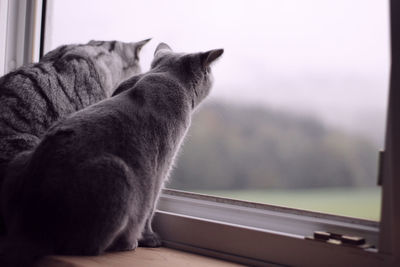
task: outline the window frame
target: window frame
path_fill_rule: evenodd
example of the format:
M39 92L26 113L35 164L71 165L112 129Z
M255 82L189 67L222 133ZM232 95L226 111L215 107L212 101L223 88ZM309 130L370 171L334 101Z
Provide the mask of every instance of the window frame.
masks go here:
M385 145L382 168L383 172L382 181L382 202L381 207L380 236L379 247L380 253L391 255L394 259L395 263L400 264L400 194L395 192L400 192L400 166L398 163L400 157L400 102L400 18L397 16L400 11L400 3L395 0L390 0L390 32L391 58L390 79L386 131Z
M21 65L39 60L42 28L42 15L43 5L46 0L0 0L0 75L6 74Z
M264 266L272 264L281 264L293 266L324 266L329 261L330 266L385 266L390 259L380 253L376 249L363 250L358 248L328 244L305 239L306 235L311 237L314 231L327 231L355 236L364 236L368 242L376 245L379 239L379 222L346 217L263 204L249 202L168 189L164 189L159 201L158 208L153 222L153 226L163 239L164 244L169 247L183 250L254 266Z
M166 189L162 192L153 223L154 229L160 234L166 246L246 264L260 266L272 264L319 266L331 265L338 266L394 266L400 263L400 195L395 193L400 191L400 165L395 163L400 157L400 108L400 84L400 18L395 15L400 13L400 3L394 0L390 0L391 62L391 70L384 156L382 167L382 200L381 219L379 223L358 219L280 207L264 204L259 204ZM49 45L45 40L46 32L51 30L51 25L45 22L51 15L51 1L41 0L0 0L0 64L0 74L6 73L15 67L33 61L37 61L43 48ZM308 240L303 237L317 230L336 231L347 234L365 236L369 242L376 244L379 248L366 250Z

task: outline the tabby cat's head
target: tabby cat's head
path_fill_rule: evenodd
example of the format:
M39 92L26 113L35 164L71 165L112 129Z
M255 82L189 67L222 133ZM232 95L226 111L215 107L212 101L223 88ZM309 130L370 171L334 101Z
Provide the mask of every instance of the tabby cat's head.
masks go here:
M150 39L149 39L138 42L127 43L118 41L91 41L86 44L74 44L61 46L47 53L41 60L41 62L51 62L56 65L58 71L67 71L73 65L79 65L82 60L89 62L93 65L97 72L102 86L108 96L110 96L118 85L120 83L134 74L139 74L141 70L139 63L139 53L141 49Z
M189 93L192 97L192 107L193 109L209 94L212 84L211 64L223 54L224 50L220 49L211 50L206 52L184 54L182 53L175 53L166 43L160 43L155 50L153 61L151 65L151 69L157 71L165 71L172 72L175 77L185 84L186 84L189 89Z
M117 41L95 41L93 40L88 43L88 45L93 47L93 52L95 52L95 60L104 62L106 64L111 68L115 68L123 72L123 76L128 77L141 72L141 69L139 63L139 55L140 51L145 44L151 40L147 39L139 42L129 42L129 43Z
M119 83L135 74L141 73L141 68L139 62L139 55L141 48L151 39L147 39L139 42L132 42L128 43L117 41L91 41L87 44L92 48L87 50L88 53L93 53L92 57L96 66L101 66L108 71L112 78L114 78L111 82L114 90Z

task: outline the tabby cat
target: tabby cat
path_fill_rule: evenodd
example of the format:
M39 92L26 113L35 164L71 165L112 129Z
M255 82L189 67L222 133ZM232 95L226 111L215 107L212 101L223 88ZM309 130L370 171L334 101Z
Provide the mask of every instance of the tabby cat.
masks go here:
M81 45L64 45L48 53L37 63L24 66L0 78L0 185L5 173L7 163L18 153L32 148L38 143L39 139L51 124L63 117L97 102L110 96L118 84L129 77L140 72L139 59L139 50L150 40L146 40L135 43L126 43L115 41L91 41L87 44Z
M155 247L161 244L160 239L151 227L153 213L160 191L169 174L174 159L191 122L191 116L193 112L209 93L212 84L210 64L223 54L223 49L212 50L207 52L188 54L174 53L168 45L161 43L156 50L150 71L127 80L120 85L115 96L84 109L55 124L48 130L43 139L35 149L18 155L10 165L11 172L7 176L3 185L2 198L3 215L10 230L7 243L3 244L1 263L4 265L15 260L33 260L35 256L49 254L97 255L106 251L121 251L135 249L136 245Z

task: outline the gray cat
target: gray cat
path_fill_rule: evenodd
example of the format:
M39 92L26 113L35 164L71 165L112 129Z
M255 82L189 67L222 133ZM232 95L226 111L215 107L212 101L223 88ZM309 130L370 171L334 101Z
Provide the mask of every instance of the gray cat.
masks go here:
M38 63L24 66L0 78L0 185L5 173L7 164L17 153L33 148L50 125L59 119L67 115L86 107L110 96L119 83L131 76L140 72L138 52L150 40L145 40L137 43L126 43L114 41L92 41L85 45L64 45L46 54Z
M6 177L2 192L2 205L4 218L10 231L0 255L3 264L7 263L6 257L22 259L21 254L16 255L21 248L25 248L25 257L31 260L36 256L50 253L82 255L97 255L106 251L121 251L134 249L137 245L153 247L161 245L161 241L151 227L153 213L161 189L168 176L175 157L190 124L193 111L208 94L212 84L210 64L223 54L222 48L202 53L188 54L173 53L168 45L161 43L156 50L150 71L127 80L120 85L115 96L77 112L52 126L39 144L33 151L20 154L10 165L11 173Z

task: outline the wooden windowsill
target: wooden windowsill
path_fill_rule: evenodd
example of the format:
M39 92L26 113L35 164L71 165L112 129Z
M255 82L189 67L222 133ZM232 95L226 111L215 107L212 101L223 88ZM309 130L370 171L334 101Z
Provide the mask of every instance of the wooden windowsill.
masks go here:
M84 257L76 256L49 256L36 265L39 267L51 267L55 266L64 267L124 267L147 266L151 267L164 266L194 266L192 267L201 266L216 267L243 266L238 264L228 262L199 255L163 247L159 248L142 248L140 247L133 251L127 252L111 253L99 256L88 256Z

